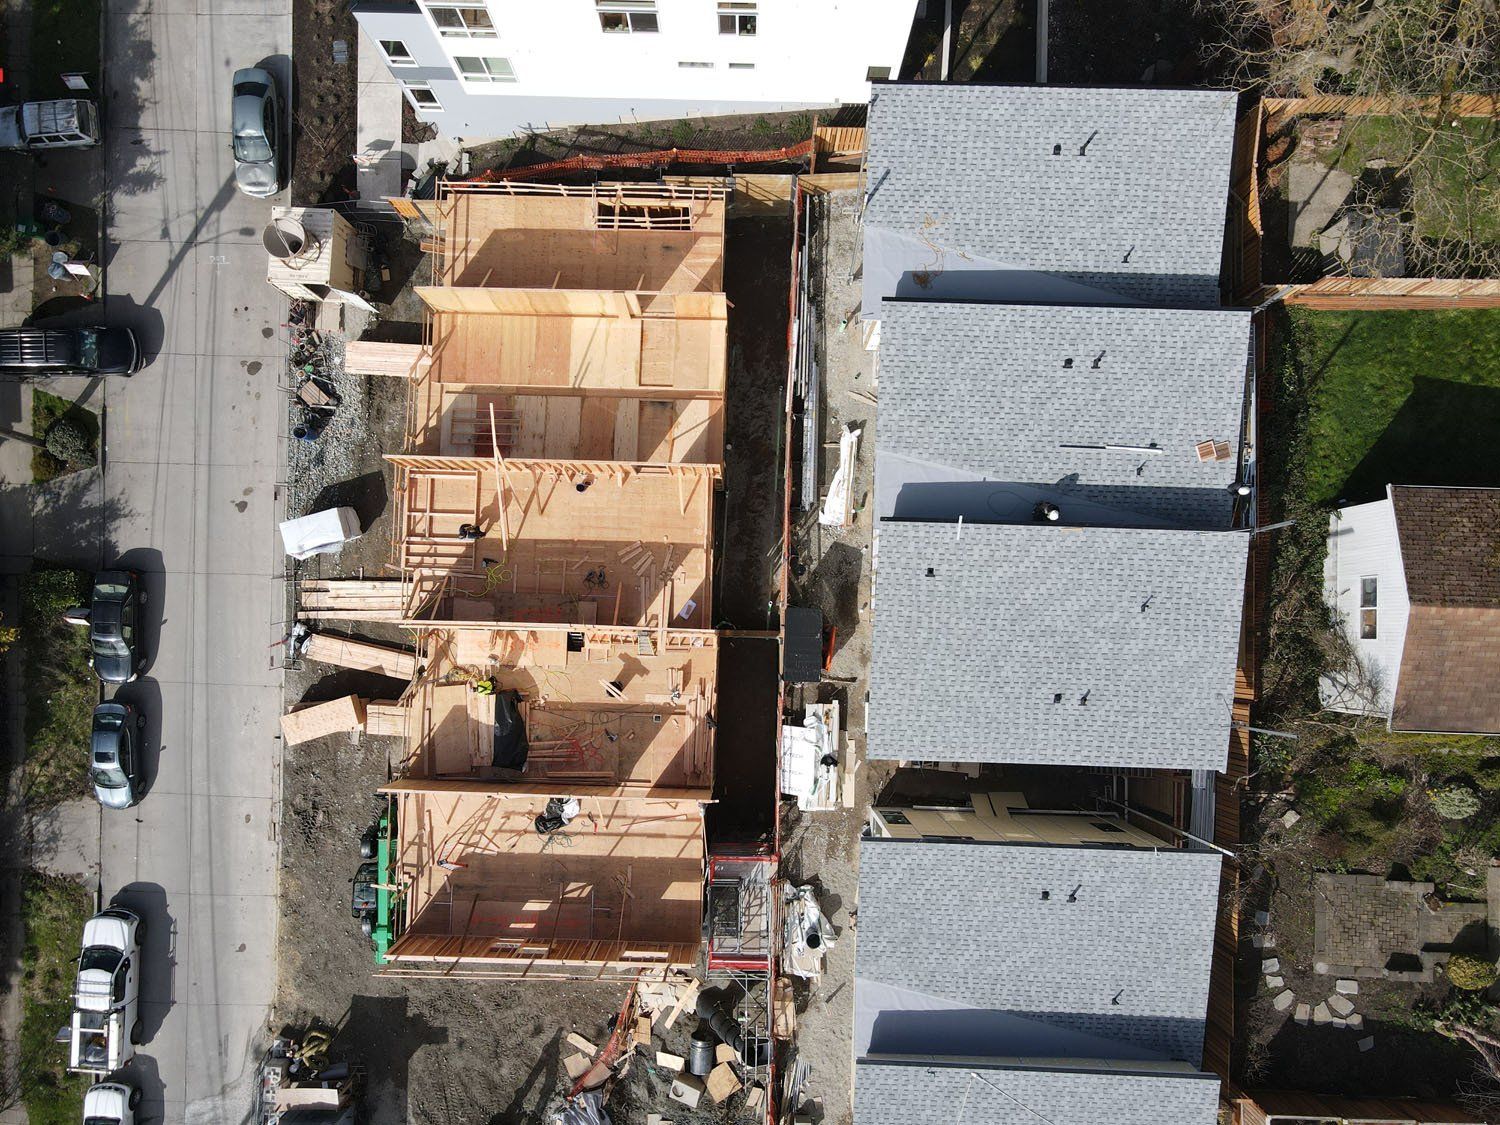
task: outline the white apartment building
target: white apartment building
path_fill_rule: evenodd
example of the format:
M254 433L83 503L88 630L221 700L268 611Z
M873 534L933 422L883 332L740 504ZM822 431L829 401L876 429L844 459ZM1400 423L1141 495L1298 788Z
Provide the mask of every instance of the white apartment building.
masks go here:
M868 101L871 80L897 77L918 0L556 0L540 5L500 0L356 0L353 11L368 40L375 44L421 119L432 122L446 136L466 142L564 126L821 108Z

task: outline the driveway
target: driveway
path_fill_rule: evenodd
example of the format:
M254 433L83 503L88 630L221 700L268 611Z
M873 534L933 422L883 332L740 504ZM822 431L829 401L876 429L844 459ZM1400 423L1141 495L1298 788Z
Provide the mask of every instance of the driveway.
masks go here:
M270 646L284 633L281 557L273 541L280 508L277 480L287 406L279 389L286 301L265 283L265 257L258 241L272 204L240 196L233 188L228 123L230 74L257 63L289 76L290 0L106 0L108 238L106 320L134 326L152 360L136 377L106 381L106 462L98 503L104 555L146 572L149 594L144 635L150 662L144 679L119 690L148 714L148 794L136 810L101 817L100 874L103 896L144 910L149 930L142 974L146 1041L134 1069L145 1094L146 1120L240 1123L254 1104L254 1065L263 1048L276 979L280 678Z

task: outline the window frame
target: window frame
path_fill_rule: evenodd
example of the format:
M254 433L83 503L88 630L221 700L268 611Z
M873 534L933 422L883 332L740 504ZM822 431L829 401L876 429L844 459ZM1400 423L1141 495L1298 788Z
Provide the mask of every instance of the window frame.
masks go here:
M756 37L758 28L758 14L757 4L743 0L721 0L717 5L718 34L722 36L743 37Z
M413 68L419 65L403 41L398 39L391 40L377 40L378 44L384 55L388 66L400 68ZM402 52L400 56L393 55L389 49L388 45L398 46Z
M440 38L449 39L497 39L499 35L488 7L482 0L440 0L424 3L423 8ZM457 27L441 23L434 13L440 10L456 12L460 23ZM478 28L472 27L464 16L463 12L481 12L486 23Z
M483 85L515 83L518 79L512 62L507 58L496 56L462 56L454 55L453 60L458 74L462 82ZM507 72L503 75L497 75L489 66L490 62L503 63ZM462 63L466 61L477 62L481 69L477 72L466 71Z
M1359 579L1359 589L1358 624L1360 640L1378 640L1378 575L1362 575Z
M609 35L657 34L660 30L659 12L656 6L656 0L595 0L596 14L600 21L601 33ZM611 17L618 21L618 26L606 26L606 20Z
M404 94L415 111L421 112L442 111L443 107L441 101L428 83L410 83L404 81L400 83ZM424 92L432 99L433 105L422 105L415 95L420 92Z

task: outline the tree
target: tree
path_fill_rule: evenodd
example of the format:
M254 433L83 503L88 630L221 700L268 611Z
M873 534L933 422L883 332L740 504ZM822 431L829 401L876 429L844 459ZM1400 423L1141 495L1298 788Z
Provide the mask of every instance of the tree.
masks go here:
M1256 87L1270 97L1309 97L1321 94L1346 94L1381 99L1371 115L1348 119L1339 141L1362 149L1374 144L1384 165L1377 183L1360 182L1346 209L1367 233L1401 251L1407 276L1487 276L1500 272L1500 139L1495 121L1455 115L1458 95L1500 89L1500 5L1484 0L1198 0L1224 34L1211 51L1230 80L1238 87ZM1405 197L1411 213L1405 223L1393 218L1392 195Z

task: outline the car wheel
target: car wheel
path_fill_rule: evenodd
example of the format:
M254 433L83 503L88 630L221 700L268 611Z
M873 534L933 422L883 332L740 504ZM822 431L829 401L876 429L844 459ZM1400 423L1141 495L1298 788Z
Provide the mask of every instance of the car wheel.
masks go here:
M141 1103L143 1096L143 1091L138 1087L133 1087L129 1095L128 1104L130 1109L134 1110L138 1108Z
M134 1045L141 1046L143 1033L143 1022L138 1018L132 1026L130 1034L130 1042Z
M144 729L147 721L143 713L138 713L136 719L136 725L138 729Z

